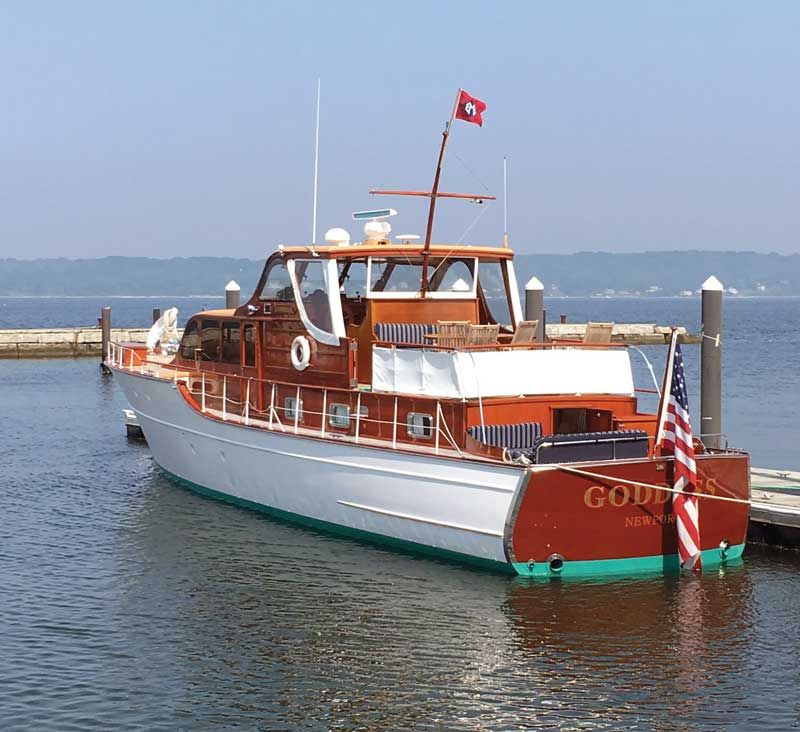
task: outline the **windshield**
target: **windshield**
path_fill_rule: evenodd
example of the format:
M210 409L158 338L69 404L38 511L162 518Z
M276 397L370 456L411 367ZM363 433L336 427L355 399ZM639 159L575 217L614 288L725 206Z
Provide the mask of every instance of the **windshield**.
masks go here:
M369 264L369 295L402 296L415 296L419 294L423 265L423 256L414 257L371 257ZM472 257L430 257L428 267L427 292L441 296L471 298L475 296L475 276L477 265L476 259Z

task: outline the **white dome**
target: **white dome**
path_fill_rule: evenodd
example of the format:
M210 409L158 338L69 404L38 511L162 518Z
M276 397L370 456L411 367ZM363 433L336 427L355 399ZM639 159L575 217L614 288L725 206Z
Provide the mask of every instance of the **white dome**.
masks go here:
M391 227L389 223L385 221L372 220L367 222L364 228L364 232L367 239L388 239L389 235L391 231Z
M331 244L344 246L350 244L350 235L345 229L336 227L328 230L325 234L324 238L327 243Z

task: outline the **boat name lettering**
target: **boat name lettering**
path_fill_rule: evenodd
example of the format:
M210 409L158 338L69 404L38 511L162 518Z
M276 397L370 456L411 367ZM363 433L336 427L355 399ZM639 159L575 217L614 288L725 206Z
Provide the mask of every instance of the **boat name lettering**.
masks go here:
M639 506L647 504L660 505L666 503L671 495L669 491L661 491L646 485L632 485L618 484L610 488L602 485L593 485L586 489L584 496L584 504L590 508L601 508L607 506L620 508L626 505ZM698 481L698 492L716 495L720 486L714 478L707 478L700 477Z

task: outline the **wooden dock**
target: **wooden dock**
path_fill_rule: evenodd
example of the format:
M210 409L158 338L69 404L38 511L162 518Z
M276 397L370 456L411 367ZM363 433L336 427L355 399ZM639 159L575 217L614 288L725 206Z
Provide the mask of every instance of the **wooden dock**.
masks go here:
M102 334L99 325L75 328L0 330L0 359L72 357L100 357ZM671 328L653 324L615 324L611 340L632 345L666 345ZM547 324L547 334L548 338L582 340L587 325L578 323ZM145 341L149 328L138 328L122 329L116 328L111 330L111 340L116 341ZM700 336L686 333L685 327L679 329L684 335L682 341L689 343L700 343Z
M774 470L770 469L751 468L751 499L750 522L748 533L748 541L786 547L800 547L800 472Z

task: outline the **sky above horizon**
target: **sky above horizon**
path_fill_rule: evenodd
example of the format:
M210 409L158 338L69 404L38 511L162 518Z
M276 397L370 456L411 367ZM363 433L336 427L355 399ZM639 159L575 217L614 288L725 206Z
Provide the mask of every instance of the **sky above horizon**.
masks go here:
M441 190L497 194L498 202L482 206L445 199L438 204L434 241L497 244L503 239L502 158L508 157L508 215L511 244L519 253L700 249L800 253L800 103L796 89L800 55L800 4L787 1L752 3L740 1L563 3L407 2L400 4L176 0L129 3L5 1L0 8L0 258L218 255L259 258L281 243L309 243L311 226L316 81L322 82L318 242L329 227L342 226L361 239L352 211L389 205L401 213L391 221L394 232L424 234L427 212L425 199L370 197L370 187L430 189L442 130L459 86L488 103L483 128L456 121L447 151Z

